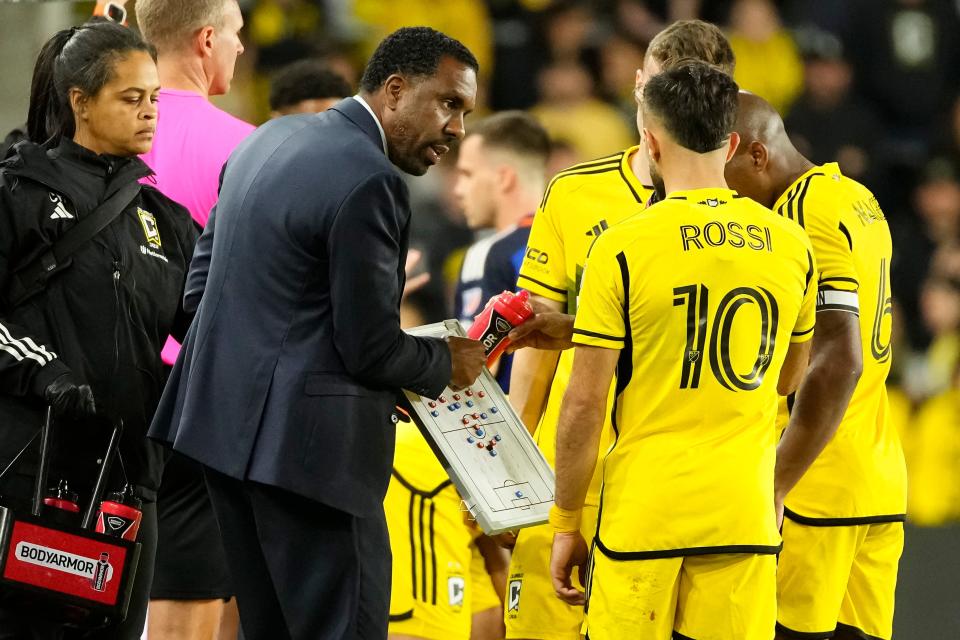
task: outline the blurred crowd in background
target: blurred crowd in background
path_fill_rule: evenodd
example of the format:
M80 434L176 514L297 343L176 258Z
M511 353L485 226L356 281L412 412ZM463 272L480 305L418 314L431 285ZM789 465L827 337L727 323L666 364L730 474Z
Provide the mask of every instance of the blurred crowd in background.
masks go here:
M404 25L429 25L461 40L474 52L481 65L479 108L473 119L503 109L527 109L541 120L554 140L551 171L627 148L638 141L634 84L648 41L671 20L697 17L725 26L737 58L736 79L742 88L763 96L780 111L799 149L816 163L838 161L844 173L865 183L876 195L888 219L894 239L893 283L895 313L894 370L890 380L891 408L903 438L911 480L909 518L918 526L960 521L960 0L402 0L239 0L247 23L241 35L245 44L231 92L213 102L248 121L260 123L270 116L268 98L271 79L285 66L303 59L317 59L355 88L366 59L383 36ZM411 245L422 251L431 282L409 299L425 322L450 317L452 293L464 249L476 238L467 227L452 192L455 158L447 158L440 169L412 182L414 213ZM78 16L89 9L81 3Z

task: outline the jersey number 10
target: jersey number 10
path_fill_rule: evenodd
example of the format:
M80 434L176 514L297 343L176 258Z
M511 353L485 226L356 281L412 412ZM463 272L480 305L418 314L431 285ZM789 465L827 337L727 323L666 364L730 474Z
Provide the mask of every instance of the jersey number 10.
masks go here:
M686 306L686 348L682 366L680 389L699 388L705 351L709 358L711 371L719 383L731 391L750 391L760 387L765 373L773 359L779 316L778 306L772 293L761 287L736 287L723 296L711 320L709 316L709 289L703 284L674 287L673 306ZM760 336L758 352L751 370L743 375L735 370L730 351L730 339L737 313L745 305L757 305L761 322L756 329Z

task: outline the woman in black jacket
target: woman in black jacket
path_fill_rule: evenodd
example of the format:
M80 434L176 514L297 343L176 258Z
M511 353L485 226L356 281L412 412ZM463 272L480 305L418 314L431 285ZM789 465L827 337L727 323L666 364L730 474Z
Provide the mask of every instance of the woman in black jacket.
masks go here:
M50 251L55 242L118 190L150 175L150 169L136 157L150 149L156 124L159 83L154 52L134 31L103 21L59 32L43 47L34 72L28 127L31 140L49 140L43 144L20 142L11 158L0 166L0 469L6 466L39 429L47 404L54 409L56 453L49 480L67 479L83 500L89 499L91 483L106 439L93 414L124 420L119 462L113 465L111 491L129 482L144 503L139 539L143 546L127 621L94 637L138 639L144 622L156 542L155 498L162 465L162 451L144 437L165 380L159 354L168 334L182 337L189 320L181 306L183 284L198 232L185 209L145 184L112 222L77 249L40 287L25 286L23 267ZM62 630L28 619L0 594L0 638L61 637ZM24 510L30 496L33 466L22 464L0 482L3 504Z

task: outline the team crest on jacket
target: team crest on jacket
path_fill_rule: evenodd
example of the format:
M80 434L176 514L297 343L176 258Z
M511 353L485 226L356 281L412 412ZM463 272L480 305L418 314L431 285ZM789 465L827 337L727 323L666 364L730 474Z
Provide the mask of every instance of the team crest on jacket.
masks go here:
M162 248L158 227L155 216L151 213L143 209L138 207L137 212L148 243L152 249L161 250Z

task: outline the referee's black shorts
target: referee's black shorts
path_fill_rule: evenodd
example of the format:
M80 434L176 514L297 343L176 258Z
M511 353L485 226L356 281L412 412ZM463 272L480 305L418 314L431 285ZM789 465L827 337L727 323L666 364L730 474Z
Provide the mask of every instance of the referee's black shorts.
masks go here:
M151 599L192 600L227 599L234 595L218 526L209 498L200 465L192 460L174 452L166 464L157 500L158 526L158 543Z

